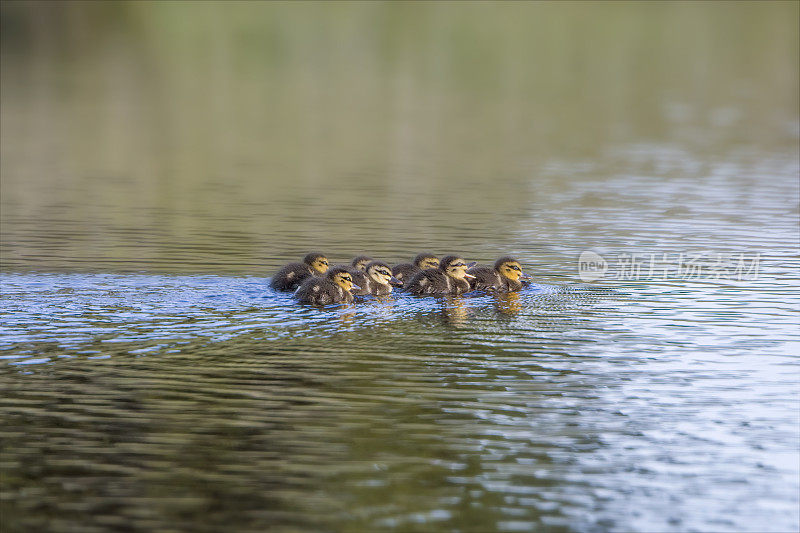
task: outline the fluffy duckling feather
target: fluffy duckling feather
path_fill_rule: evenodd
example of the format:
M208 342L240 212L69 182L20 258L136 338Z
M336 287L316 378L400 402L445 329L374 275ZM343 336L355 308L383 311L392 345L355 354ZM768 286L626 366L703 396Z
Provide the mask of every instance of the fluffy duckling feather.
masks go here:
M359 286L363 289L367 283L366 269L366 265L374 259L365 255L354 257L348 268L355 284Z
M439 259L434 255L430 253L420 253L414 258L413 263L402 263L392 267L392 272L395 277L402 282L406 283L415 275L426 269L435 269L439 267L440 263Z
M338 266L328 270L324 278L315 276L307 278L296 290L294 297L302 303L317 305L325 305L341 303L350 303L354 300L351 290L359 288L351 282L353 280L347 267Z
M412 277L406 285L406 290L415 295L459 295L471 290L469 281L466 279L472 276L467 273L467 265L463 258L454 255L450 255L443 258L440 263L439 268L423 270Z
M353 258L351 265L354 268L361 271L366 271L366 265L374 260L374 259L368 256L364 255L360 255Z
M372 261L366 265L366 272L362 273L363 279L362 283L356 282L361 288L353 293L356 295L386 295L392 293L392 286L398 286L403 284L398 279L393 276L389 265L381 261Z
M288 292L294 291L305 279L311 276L319 276L325 274L328 269L328 260L324 253L312 252L305 256L302 263L290 263L282 267L272 278L270 282L270 286L273 290Z
M467 272L475 277L469 281L472 289L499 293L520 291L524 286L523 281L531 278L523 272L521 265L518 260L510 256L506 256L497 260L493 267L479 266L470 268Z

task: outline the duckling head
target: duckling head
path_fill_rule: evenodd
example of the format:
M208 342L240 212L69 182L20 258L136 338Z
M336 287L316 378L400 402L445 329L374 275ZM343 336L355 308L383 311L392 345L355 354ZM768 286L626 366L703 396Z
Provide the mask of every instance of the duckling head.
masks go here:
M358 270L362 271L366 271L366 265L374 260L370 257L365 255L361 255L354 258L352 261L351 265Z
M525 280L531 277L523 272L521 265L515 258L508 256L499 259L495 262L494 269L500 273L504 277L513 281Z
M465 260L458 256L450 255L442 258L439 268L447 275L455 279L474 278L474 276L467 273L468 266Z
M439 268L440 262L438 258L434 255L430 253L421 253L414 258L414 264L418 267L423 270L428 269L434 269Z
M325 274L328 270L329 263L327 258L323 253L313 252L308 254L304 257L303 262L308 265L316 272L320 274Z
M351 274L348 271L346 267L334 267L327 272L326 276L337 285L348 292L354 289L360 289L360 287L354 284Z
M389 265L381 261L372 261L366 265L366 272L368 277L378 283L384 285L390 285L401 286L403 282L394 277L390 268Z

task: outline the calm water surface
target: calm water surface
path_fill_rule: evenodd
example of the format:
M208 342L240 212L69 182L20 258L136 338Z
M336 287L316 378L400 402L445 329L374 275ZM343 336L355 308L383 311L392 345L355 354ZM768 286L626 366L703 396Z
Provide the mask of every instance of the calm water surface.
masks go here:
M145 10L140 3L107 10L83 5L55 16L4 5L0 338L2 531L796 531L800 526L800 287L796 4L726 4L589 7L523 4L503 8L342 4L325 10L264 4L231 10L209 3L186 19L178 3ZM513 252L538 283L517 295L427 299L401 295L328 309L305 307L267 288L270 273L309 249L323 249L337 263L363 252L397 263L425 249L485 262ZM578 255L587 249L603 255L610 265L607 277L587 283L579 276ZM740 253L759 270L734 276ZM583 37L564 41L564 28Z

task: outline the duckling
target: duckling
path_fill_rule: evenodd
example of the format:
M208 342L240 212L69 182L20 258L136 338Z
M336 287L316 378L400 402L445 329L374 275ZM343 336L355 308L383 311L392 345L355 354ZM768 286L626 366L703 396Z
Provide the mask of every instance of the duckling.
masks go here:
M450 294L459 295L471 290L468 279L474 277L467 273L467 265L464 259L458 256L450 255L442 258L438 269L426 269L413 276L406 285L405 290L415 295L443 295Z
M392 293L392 286L401 286L402 282L392 275L389 265L381 261L371 261L366 266L366 272L362 273L365 281L357 283L361 288L353 294L360 295L386 295Z
M324 278L313 276L308 277L296 290L294 297L302 303L318 305L325 305L339 303L352 303L354 299L351 291L361 288L353 284L351 275L347 267L337 266L328 270Z
M348 269L355 284L364 288L368 282L368 279L365 272L366 270L366 265L374 259L365 255L355 257L352 261L351 265Z
M361 271L366 271L366 267L368 263L372 262L374 259L368 256L364 255L354 257L350 265L354 268Z
M435 269L439 267L440 263L439 259L434 255L430 253L420 253L414 258L413 263L404 263L396 265L392 268L392 272L395 277L402 282L406 283L415 275L426 269Z
M520 291L523 287L523 281L530 280L530 276L524 273L518 260L510 256L506 256L497 260L492 268L484 266L471 267L467 272L475 277L469 281L472 289L482 290L490 292L500 292L498 293Z
M307 278L313 275L318 276L325 274L328 269L328 260L324 254L316 252L312 252L305 256L302 263L290 263L281 268L272 278L270 282L270 287L275 290L287 292L293 291Z

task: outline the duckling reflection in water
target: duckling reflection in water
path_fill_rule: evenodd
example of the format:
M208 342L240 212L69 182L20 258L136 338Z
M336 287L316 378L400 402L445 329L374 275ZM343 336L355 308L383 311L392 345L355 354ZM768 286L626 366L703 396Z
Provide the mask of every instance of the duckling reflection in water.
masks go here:
M507 292L505 293L497 293L493 294L495 308L499 313L510 316L515 316L521 311L522 307L519 292Z
M506 256L497 260L492 268L484 266L478 266L470 268L467 272L475 277L469 281L473 290L480 290L501 293L517 291L521 290L524 286L523 281L529 281L531 277L524 273L520 263L514 257Z
M354 292L355 295L373 295L378 296L387 295L392 292L392 286L399 286L403 283L393 276L389 265L381 261L372 261L367 264L362 280L359 281L360 289Z
M439 267L440 263L439 259L434 255L430 253L420 253L414 258L413 263L402 263L392 267L392 274L403 283L408 283L413 276L426 269L435 269Z
M447 296L442 307L442 314L446 323L451 326L463 326L466 322L469 312L467 306L464 305L464 300L459 297Z
M309 277L300 285L294 295L301 303L305 303L317 305L325 305L339 303L352 303L354 300L351 290L360 288L353 284L351 275L346 267L334 267L327 272L324 278L316 277Z
M312 276L320 276L324 274L328 271L328 259L323 253L313 252L305 256L302 263L290 263L282 267L272 278L270 282L270 287L275 290L289 292L296 290L303 281Z
M449 294L456 295L462 294L471 290L469 279L474 276L467 273L467 264L463 258L450 254L442 259L438 269L426 269L416 274L407 284L405 290L415 295L445 295Z

